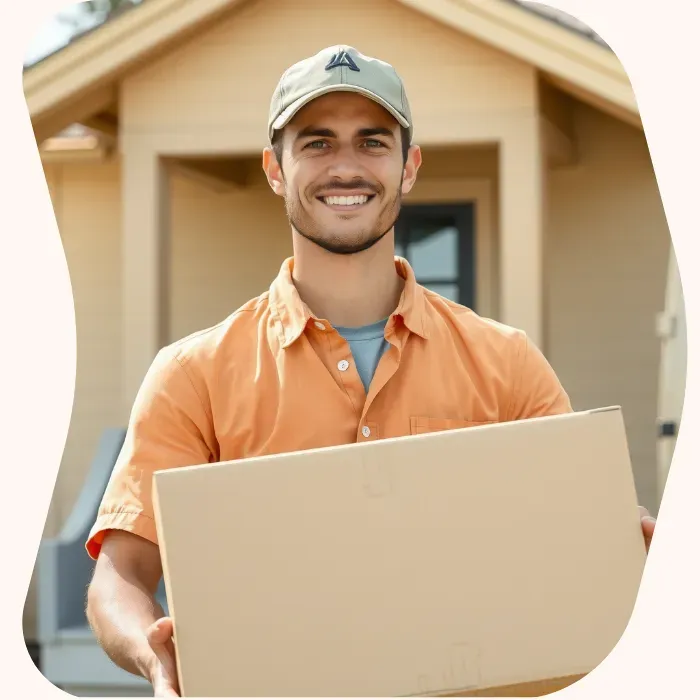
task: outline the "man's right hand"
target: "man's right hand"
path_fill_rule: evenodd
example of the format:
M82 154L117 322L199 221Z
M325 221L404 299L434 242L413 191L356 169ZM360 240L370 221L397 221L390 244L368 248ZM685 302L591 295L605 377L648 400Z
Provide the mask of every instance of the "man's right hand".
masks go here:
M130 673L142 677L151 684L156 697L175 698L180 697L176 662L173 619L169 618L156 598L158 586L163 574L159 548L157 544L126 530L109 530L105 535L88 591L86 611L90 625L101 647L115 664Z
M149 644L155 655L155 659L148 678L154 690L154 697L180 697L177 676L176 660L173 639L173 622L171 618L165 617L158 620L147 629L147 637Z

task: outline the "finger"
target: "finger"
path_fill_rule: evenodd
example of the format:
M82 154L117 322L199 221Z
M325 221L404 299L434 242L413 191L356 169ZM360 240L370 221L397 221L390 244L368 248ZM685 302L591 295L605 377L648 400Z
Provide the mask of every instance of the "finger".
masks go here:
M151 645L160 645L165 643L173 637L173 623L171 618L164 617L153 623L147 631L147 636L148 640Z
M147 631L147 638L150 646L156 656L162 667L162 673L166 681L170 683L173 687L177 688L177 672L174 643L172 639L173 631L173 623L171 618L163 618L154 623Z
M640 518L650 517L650 513L647 508L643 507L644 506L639 505Z
M644 539L647 553L648 553L652 542L656 522L654 518L650 516L643 516L641 520L641 526Z

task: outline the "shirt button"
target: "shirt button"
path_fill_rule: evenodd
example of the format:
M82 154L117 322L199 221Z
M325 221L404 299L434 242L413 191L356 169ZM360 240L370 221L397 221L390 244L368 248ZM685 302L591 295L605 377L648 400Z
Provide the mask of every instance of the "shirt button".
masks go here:
M316 328L320 330L325 330L326 328L324 324L320 322L316 321L315 324Z
M340 371L345 372L349 367L349 362L345 360L339 361L337 366Z
M371 434L371 431L369 427L365 426L362 429L362 434L365 438L369 438Z

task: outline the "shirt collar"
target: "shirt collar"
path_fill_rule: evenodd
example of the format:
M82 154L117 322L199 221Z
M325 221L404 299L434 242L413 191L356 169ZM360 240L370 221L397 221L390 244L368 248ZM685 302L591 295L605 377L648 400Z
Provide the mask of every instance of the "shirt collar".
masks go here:
M310 322L319 322L299 295L292 278L294 261L291 257L284 261L277 276L270 287L269 294L271 309L281 337L283 349L289 347L300 337ZM428 338L424 290L416 281L415 274L407 260L400 257L395 257L396 272L406 280L397 308L391 316L400 318L409 331L425 339Z

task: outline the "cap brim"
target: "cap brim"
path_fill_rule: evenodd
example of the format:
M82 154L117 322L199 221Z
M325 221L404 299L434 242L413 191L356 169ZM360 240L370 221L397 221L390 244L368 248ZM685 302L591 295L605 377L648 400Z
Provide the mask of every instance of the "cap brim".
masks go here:
M320 96L334 92L355 92L375 101L385 109L398 121L401 126L410 130L411 126L404 116L402 115L384 99L371 91L361 87L344 84L337 84L317 89L297 100L291 104L279 114L270 127L269 138L272 139L274 131L282 128L287 125L299 110L313 100Z

